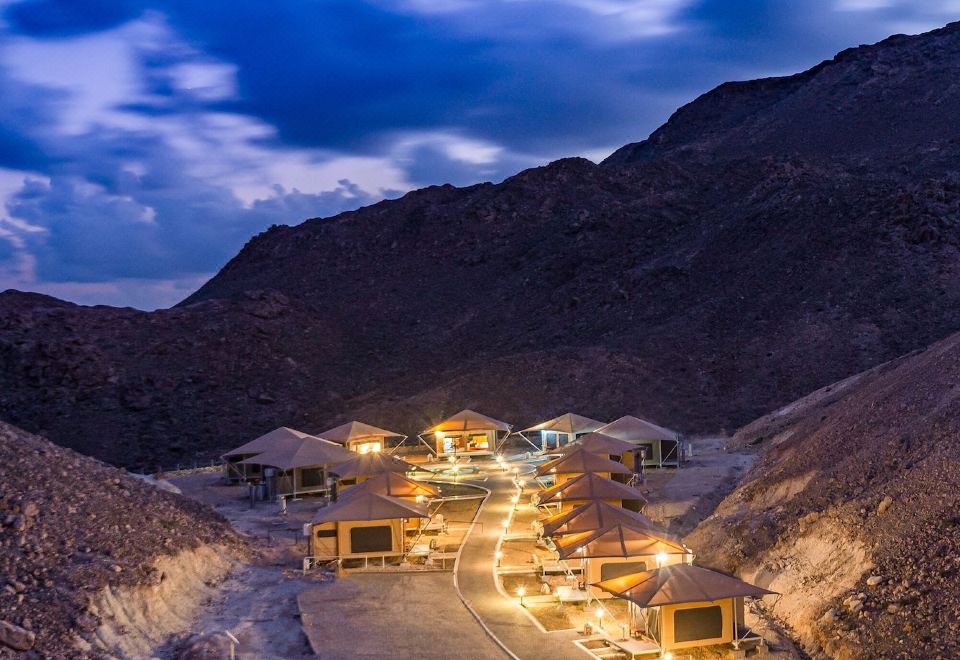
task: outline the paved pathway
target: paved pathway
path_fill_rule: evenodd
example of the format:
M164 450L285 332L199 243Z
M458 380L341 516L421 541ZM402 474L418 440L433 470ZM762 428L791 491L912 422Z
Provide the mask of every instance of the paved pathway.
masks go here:
M587 656L571 642L576 638L575 632L542 632L514 600L506 598L498 591L493 570L495 548L503 529L502 523L512 508L511 497L516 491L509 476L499 475L490 478L482 484L491 490L491 494L477 517L477 524L462 548L457 577L462 594L484 623L511 652L522 660L576 658Z

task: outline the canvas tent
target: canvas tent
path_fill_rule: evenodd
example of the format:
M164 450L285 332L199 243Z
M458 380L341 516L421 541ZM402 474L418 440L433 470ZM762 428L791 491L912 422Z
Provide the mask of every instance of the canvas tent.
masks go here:
M377 452L353 456L351 460L340 463L333 467L330 471L337 475L341 480L356 479L357 480L386 472L394 472L403 473L416 471L418 468L414 465L392 455Z
M641 511L647 502L641 493L634 487L588 472L564 481L533 495L531 499L534 505L558 504L561 511L566 511L585 503L593 501L603 501L636 511Z
M341 497L351 497L361 493L370 492L411 501L421 502L426 499L433 499L440 496L439 489L429 484L409 479L399 472L383 472L367 479L361 483L345 488L341 493Z
M539 466L536 472L537 477L555 475L557 485L579 474L594 473L607 477L613 474L633 475L633 471L621 463L611 460L606 457L588 451L581 447L577 447L568 453Z
M539 445L543 451L549 451L559 449L583 435L594 431L604 425L604 423L575 413L567 413L525 429L520 433L529 434L535 433L539 435Z
M579 506L574 509L555 514L544 519L539 523L544 537L557 537L576 533L591 532L611 527L616 524L621 524L642 531L648 531L656 535L661 534L654 522L642 513L630 511L619 506L609 504L603 501L594 501Z
M452 456L460 454L475 455L488 455L494 453L512 432L512 425L468 409L465 409L426 429L419 434L420 441L437 456Z
M744 598L761 598L775 593L718 572L687 564L675 564L647 571L624 575L596 582L593 586L615 596L628 600L631 604L631 627L640 629L646 636L659 644L661 652L686 649L702 646L732 643L736 647L746 639L755 639L744 623Z
M255 462L247 463L242 462L264 452L274 450L283 450L298 446L304 438L320 439L315 436L287 427L279 427L222 455L224 462L225 476L230 482L258 480L263 478L262 465Z
M317 434L322 438L342 444L347 448L360 454L383 451L387 448L388 438L399 438L398 446L406 439L405 435L384 429L358 421L351 421Z
M366 491L340 500L318 510L309 525L310 554L317 559L372 557L383 557L401 554L405 551L405 519L429 517L427 506L397 498Z
M662 467L666 465L679 466L682 453L682 439L679 433L633 416L627 415L616 420L600 428L598 432L630 443L635 446L632 460L627 462L638 461L641 451L643 456L643 466ZM633 467L639 467L638 463Z
M257 465L276 470L270 475L270 470L264 469L263 473L271 496L285 496L327 491L327 467L350 460L357 455L335 443L311 436L305 436L296 441L287 443L238 462L241 465Z
M583 435L574 443L563 448L560 453L565 455L580 447L590 452L610 457L615 457L619 460L625 453L635 449L635 445L626 441L607 435L597 432L592 432Z

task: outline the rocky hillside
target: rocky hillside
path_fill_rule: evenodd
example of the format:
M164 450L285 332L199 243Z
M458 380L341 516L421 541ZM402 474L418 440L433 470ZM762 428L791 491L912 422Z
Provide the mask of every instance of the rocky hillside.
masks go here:
M732 428L814 389L927 344L960 329L960 190L958 124L942 119L960 114L960 94L953 83L960 60L960 29L950 26L938 32L857 49L792 78L724 85L680 111L647 142L626 147L601 165L573 158L521 173L497 185L430 188L336 217L273 228L254 239L213 279L176 309L151 313L77 306L19 293L0 294L0 417L109 460L130 465L208 456L283 423L315 432L356 416L411 434L464 405L525 425L570 408L602 420L632 412L684 430L707 431ZM817 106L845 116L857 109L837 140L837 122L807 120ZM918 98L930 120L919 121Z
M162 490L128 474L24 432L0 422L0 557L0 658L12 650L32 650L40 658L101 657L105 632L117 627L108 602L124 603L124 594L140 588L161 591L178 576L160 569L163 561L208 547L242 552L242 544L225 520L203 505ZM126 611L123 616L134 618L134 612ZM127 630L132 636L144 630Z
M790 624L811 651L841 658L945 658L960 655L960 340L959 333L928 348L820 390L746 426L734 437L734 443L766 450L735 491L685 540L697 550L700 563L738 572L784 594L772 611Z

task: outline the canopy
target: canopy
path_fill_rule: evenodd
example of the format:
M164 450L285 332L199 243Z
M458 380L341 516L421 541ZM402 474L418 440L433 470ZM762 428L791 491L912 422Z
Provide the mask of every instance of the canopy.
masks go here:
M368 479L357 485L349 487L341 492L341 497L352 497L361 493L368 492L394 497L407 498L414 498L420 496L431 498L438 497L440 493L438 489L431 485L409 479L398 472L384 472Z
M573 557L592 558L615 557L630 557L648 555L656 555L660 553L673 554L685 554L687 550L683 544L669 536L651 530L635 529L620 522L598 530L569 534L553 540L561 559L567 559Z
M614 474L633 474L633 470L621 463L612 460L606 457L587 451L582 447L578 447L565 455L542 464L536 472L536 476L542 476L554 473L575 473L604 472Z
M676 564L648 571L631 574L599 582L592 585L616 596L629 600L643 608L694 602L715 601L726 598L741 597L757 598L777 593L755 586L725 574L688 564Z
M627 451L635 449L635 445L626 441L601 433L594 432L583 435L575 441L575 444L570 444L560 450L560 454L567 454L579 447L596 454L605 455L621 455Z
M317 438L309 434L286 427L279 427L223 455L223 458L258 454L269 450L284 449L297 446L303 438Z
M311 436L306 436L295 442L285 443L280 447L263 452L245 460L240 461L241 464L255 464L271 466L284 470L315 466L328 466L349 461L358 455L344 448L340 445L332 442Z
M573 413L567 413L523 430L522 432L554 431L571 434L584 433L592 432L604 425L604 423L584 416Z
M318 434L322 438L343 444L353 439L375 437L379 438L390 437L403 437L403 434L398 433L357 421L351 421Z
M397 457L379 452L374 452L366 454L354 454L354 458L334 466L331 471L342 479L370 476L387 472L396 472L403 473L417 470L417 467Z
M553 537L562 536L574 533L591 532L603 529L619 524L641 531L646 531L658 535L663 535L654 522L643 514L601 501L594 501L579 506L571 510L557 513L541 521L543 531L542 535L546 537Z
M368 491L352 497L346 497L317 511L311 522L315 524L338 521L363 521L384 520L402 518L428 518L427 506Z
M616 420L600 428L598 432L623 440L634 442L649 440L677 440L678 433L639 418L627 415Z
M637 489L593 473L584 473L540 492L537 496L537 504L545 504L556 501L583 500L630 500L641 501L645 506L647 501Z
M512 428L510 424L487 416L469 409L465 409L435 425L421 432L423 434L441 432L492 430L509 432Z

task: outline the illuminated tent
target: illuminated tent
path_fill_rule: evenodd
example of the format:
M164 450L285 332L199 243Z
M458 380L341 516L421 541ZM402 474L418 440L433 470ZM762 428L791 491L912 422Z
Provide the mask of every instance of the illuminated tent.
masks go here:
M554 503L565 505L571 503L581 503L598 500L621 503L625 500L638 503L630 507L639 511L646 505L647 501L637 489L590 472L571 478L533 495L533 504L540 505Z
M512 432L512 425L469 409L465 409L446 419L422 431L419 435L421 442L437 455L452 455L460 453L473 454L489 454L494 452ZM424 436L432 436L432 442L425 441Z
M433 499L440 496L440 491L432 485L410 479L397 472L384 472L371 477L360 484L348 487L341 492L341 497L351 497L361 493L371 492L387 496L412 500L419 498Z
M598 432L592 432L583 435L574 443L562 449L560 453L567 454L580 447L592 453L609 456L615 456L620 457L626 452L635 449L635 445L626 441Z
M539 433L541 442L541 449L547 451L559 448L574 440L581 435L589 433L603 426L605 423L574 413L567 413L523 430L522 433Z
M279 427L222 455L225 462L225 473L229 481L257 479L262 479L262 465L255 462L240 464L245 460L262 453L273 450L285 450L298 447L304 438L320 439L312 435L287 427Z
M419 470L416 466L392 455L376 452L365 454L355 455L353 459L336 465L329 470L342 479L356 479L364 477L368 477L386 472L395 472L404 473Z
M618 522L597 530L567 534L553 541L561 560L575 557L588 558L627 557L665 554L685 555L689 552L682 543L670 536L651 529L640 529Z
M592 532L608 528L618 524L641 531L649 532L656 535L660 534L656 524L645 515L602 501L594 501L579 506L574 509L556 514L541 521L542 535L546 537L557 537L577 533Z
M544 463L537 469L536 476L543 476L552 474L561 475L581 474L591 472L607 475L614 474L633 474L632 470L623 464L612 460L606 457L588 451L581 447L577 447L565 455ZM558 476L558 481L563 481Z
M399 555L405 551L405 520L416 518L429 518L427 506L369 491L365 491L350 497L346 497L317 511L310 524L310 554L316 558L349 558L377 556L382 557Z
M318 434L321 438L337 442L358 453L381 451L385 448L386 438L401 438L401 444L406 435L384 429L358 421L351 421Z
M338 444L304 434L296 440L284 441L278 446L249 458L239 461L239 465L256 465L276 468L282 472L275 476L276 482L267 481L273 495L293 495L326 490L327 485L326 470L329 466L351 460L358 455Z
M760 641L759 637L744 625L744 598L761 598L775 593L718 572L687 564L676 564L647 571L624 575L594 583L593 587L628 601L631 605L631 628L637 628L648 638L657 643L662 652L731 643L736 649L746 641Z
M642 450L645 457L643 461L643 465L661 467L665 464L672 465L679 465L680 447L680 436L677 432L636 417L628 415L620 418L600 428L599 432L630 443L634 445L636 450Z

